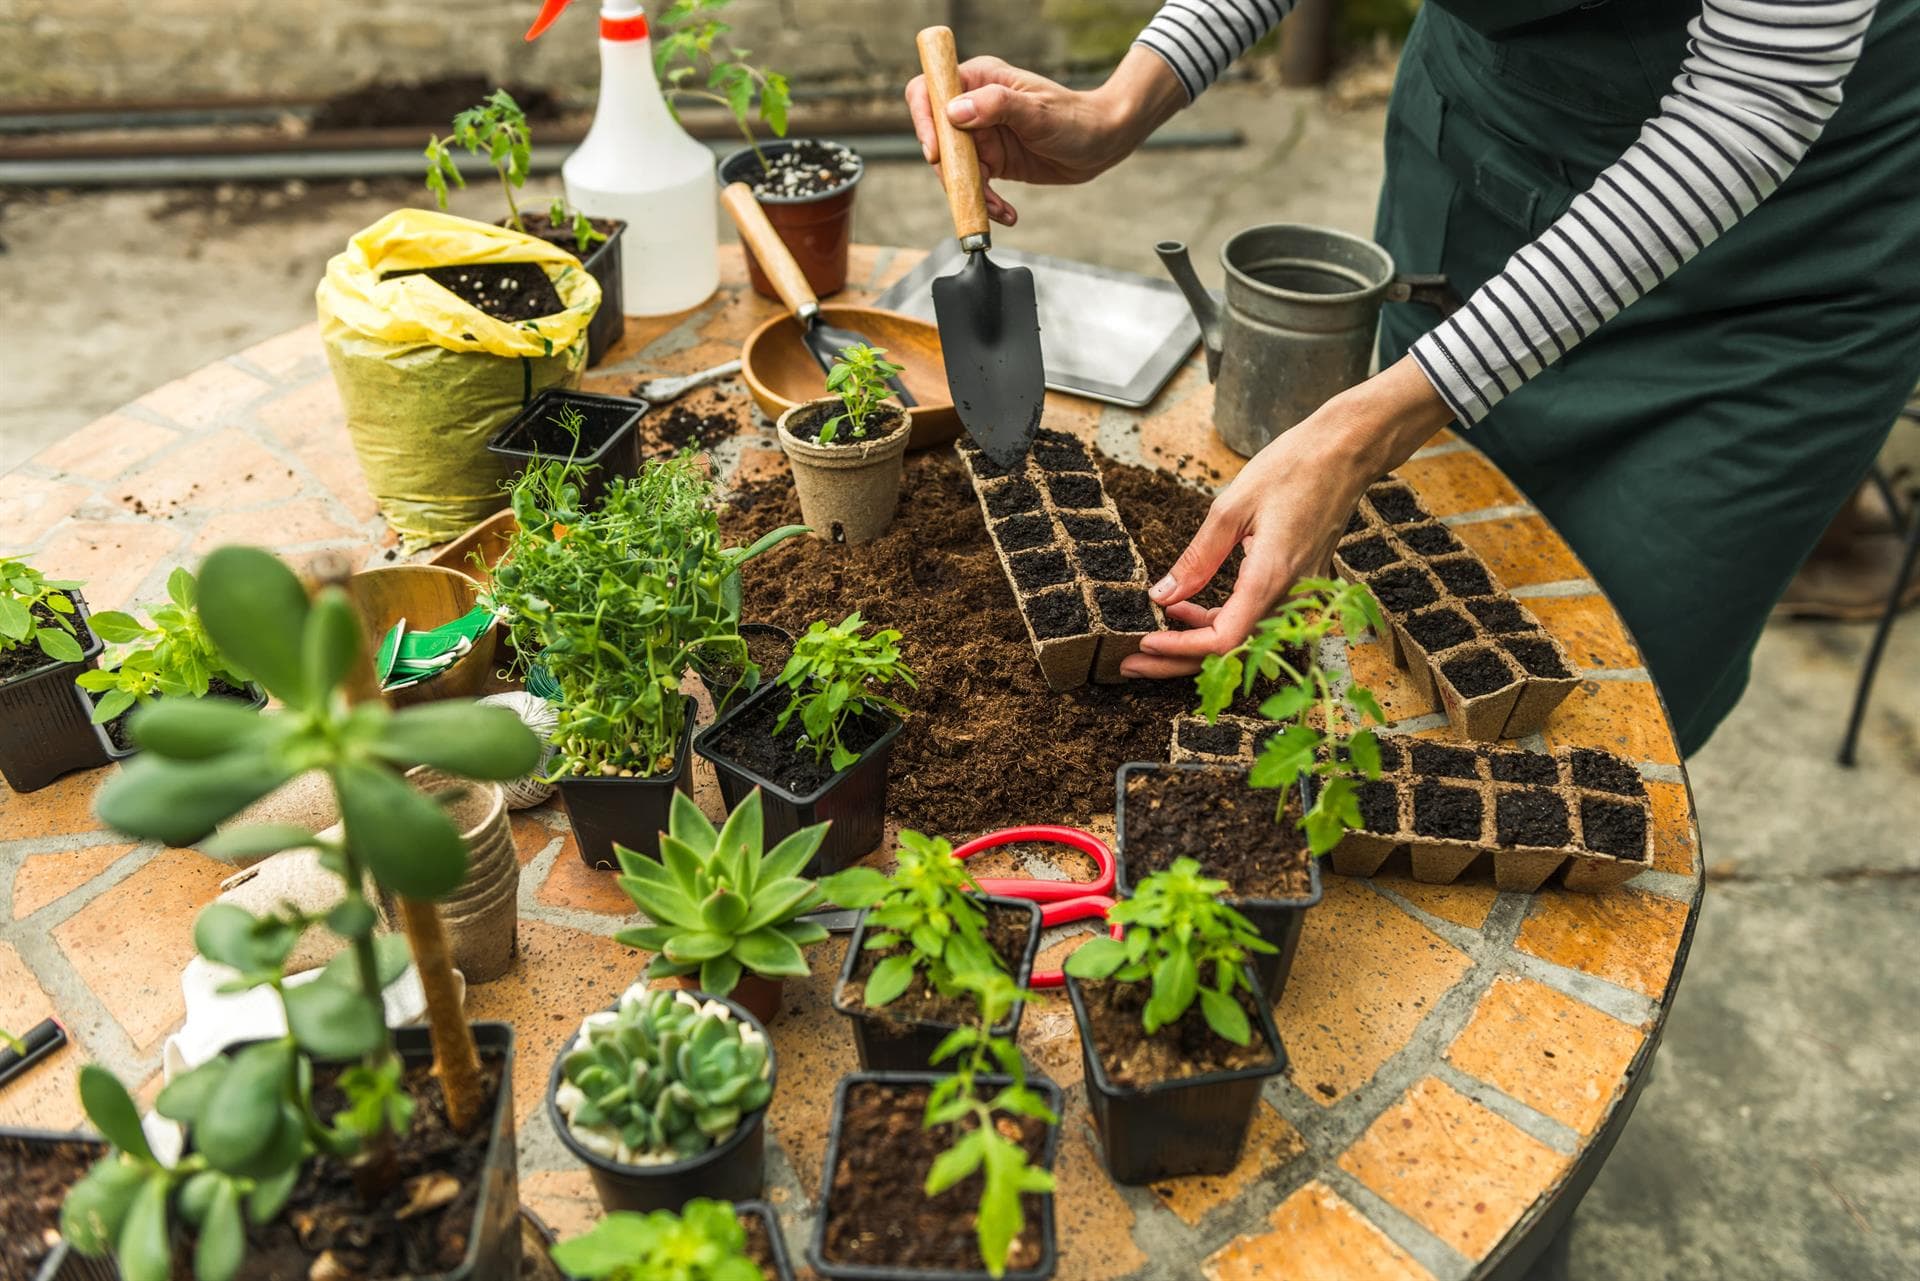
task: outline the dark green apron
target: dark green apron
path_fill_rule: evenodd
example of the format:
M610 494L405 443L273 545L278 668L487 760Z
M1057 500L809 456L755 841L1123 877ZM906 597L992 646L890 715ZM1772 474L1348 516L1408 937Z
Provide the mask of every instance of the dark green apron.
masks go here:
M1808 551L1869 469L1920 367L1920 0L1884 0L1828 130L1778 192L1689 263L1499 405L1466 435L1510 476L1571 543L1631 628L1670 710L1683 752L1697 749L1739 698L1762 626ZM1465 295L1493 276L1632 142L1669 87L1684 53L1686 24L1700 9L1688 0L1429 0L1402 56L1386 133L1387 174L1375 233L1405 272L1445 272ZM1396 361L1436 317L1426 308L1396 304L1382 316L1381 363Z

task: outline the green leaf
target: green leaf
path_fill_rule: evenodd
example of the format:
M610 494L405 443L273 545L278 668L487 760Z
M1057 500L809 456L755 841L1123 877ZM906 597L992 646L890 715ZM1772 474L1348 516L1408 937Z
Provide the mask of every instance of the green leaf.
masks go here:
M372 932L378 922L378 915L372 906L363 898L356 896L342 901L328 912L325 919L327 927L335 933L345 938L357 940Z
M49 627L42 627L36 633L36 641L39 648L47 657L58 662L77 662L83 659L84 651L75 638L64 631Z
M382 1010L358 991L323 979L285 988L284 999L289 1029L302 1048L320 1059L343 1060L368 1055L387 1043Z
M244 973L282 967L302 931L284 922L257 917L234 904L216 902L203 909L195 921L193 935L196 950L209 959Z
M285 783L295 772L272 757L256 753L244 753L212 760L185 762L144 755L126 765L99 793L95 808L101 820L125 834L142 839L156 839L177 847L189 846L206 837L216 825ZM169 704L168 699L136 714L135 733L138 738L139 718Z
M384 758L405 765L426 764L466 778L493 781L512 780L530 773L538 767L542 748L537 736L508 708L453 701L443 701L399 711L386 722L372 749Z
M345 678L363 644L360 621L354 607L344 591L337 588L329 588L319 593L313 601L302 630L302 667L306 688L318 699L338 687Z
M17 641L25 639L31 632L34 626L32 615L28 606L12 596L0 594L0 635Z
M60 1225L62 1235L81 1253L93 1257L105 1256L112 1250L134 1202L149 1176L164 1180L167 1176L156 1168L115 1152L98 1160L89 1172L68 1190L61 1212Z
M699 963L728 953L732 948L735 940L731 934L701 931L674 935L665 944L663 951L670 960L679 963Z
M924 1196L933 1197L950 1188L978 1170L984 1158L984 1131L977 1129L967 1133L952 1147L941 1153L932 1163L923 1185Z
M215 1186L212 1199L200 1228L194 1258L195 1281L229 1281L237 1273L245 1253L245 1238L236 1186L232 1180L223 1178Z
M80 1069L78 1084L79 1095L86 1115L103 1137L120 1150L148 1161L155 1159L141 1127L137 1108L125 1088L111 1072L95 1064L87 1064Z
M741 936L733 947L733 956L750 970L765 977L805 977L809 972L807 961L799 946L784 935L771 928L762 928Z
M742 971L741 964L730 955L724 955L702 962L700 970L700 984L703 991L716 996L725 996L731 993L739 981Z
M1175 1021L1191 1006L1198 988L1197 968L1192 953L1183 947L1174 947L1153 970L1153 991L1143 1012L1143 1024L1149 1034Z
M116 1257L123 1281L169 1281L171 1266L167 1221L167 1207L171 1182L164 1176L156 1175L148 1179L137 1194L120 1233Z
M866 1005L875 1008L884 1006L897 998L907 990L914 976L914 964L912 955L896 955L880 960L866 984L863 998Z
M757 786L727 817L715 840L715 852L727 865L735 867L739 890L749 893L757 877L759 858L764 846L763 810L760 790Z
M813 883L801 878L794 877L776 880L763 880L755 892L749 913L737 928L739 933L748 933L785 922L805 911L818 901L818 889Z
M1127 961L1126 949L1123 943L1110 937L1095 937L1078 947L1066 960L1064 967L1066 973L1076 978L1098 980L1107 979Z
M760 883L764 886L773 882L798 877L816 853L830 828L830 823L819 823L798 830L780 841L763 858Z
M88 621L90 628L103 640L112 644L128 644L141 640L147 633L147 628L131 615L121 611L99 611L90 614ZM0 609L13 602L0 599Z
M1252 1033L1246 1014L1238 1002L1231 996L1210 988L1202 988L1199 992L1203 1015L1214 1032L1234 1044L1244 1046L1250 1042Z
M287 850L311 846L315 840L315 834L298 826L283 824L263 824L230 829L219 832L200 845L201 850L211 856L231 861L259 859Z
M277 1218L291 1196L301 1172L301 1167L297 1163L280 1172L261 1179L247 1197L247 1218L257 1226L263 1225Z
M866 867L849 867L818 882L827 900L839 907L849 909L868 908L879 902L891 887L891 883L886 876L874 869Z
M190 1125L195 1122L208 1105L217 1098L231 1067L230 1059L216 1057L192 1070L177 1076L162 1089L155 1102L155 1109L161 1116Z
M141 710L129 724L129 732L137 744L156 755L175 761L201 761L229 755L253 755L245 749L268 723L255 709L229 699L163 699L154 701Z
M746 898L732 889L722 888L716 890L701 903L702 919L709 929L731 934L745 919L750 906Z
M234 1053L218 1106L206 1112L194 1130L195 1145L214 1167L235 1173L270 1146L279 1127L281 1097L286 1088L292 1064L292 1047L285 1039L258 1043Z
M386 769L349 762L336 767L335 780L347 841L382 886L403 897L425 900L438 898L456 888L465 877L468 851L442 807Z
M199 612L210 637L221 653L255 676L272 694L291 707L308 708L312 696L305 679L302 649L305 623L310 607L306 592L293 572L271 555L254 547L222 547L208 556L199 574Z

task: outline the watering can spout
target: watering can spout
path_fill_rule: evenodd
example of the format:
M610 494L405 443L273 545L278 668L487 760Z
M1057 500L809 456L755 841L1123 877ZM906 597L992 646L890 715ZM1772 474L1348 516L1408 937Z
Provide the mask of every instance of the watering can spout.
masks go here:
M1199 325L1206 356L1209 381L1217 377L1222 351L1222 318L1219 304L1196 276L1184 241L1160 241L1156 246L1156 252L1189 304Z

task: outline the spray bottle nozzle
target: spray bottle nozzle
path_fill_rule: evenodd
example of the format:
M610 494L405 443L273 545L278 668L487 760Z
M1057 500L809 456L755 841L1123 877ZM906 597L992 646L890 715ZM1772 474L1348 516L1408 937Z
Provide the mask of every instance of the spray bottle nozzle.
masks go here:
M532 42L545 32L567 7L571 0L543 0L540 12L524 37L527 42Z

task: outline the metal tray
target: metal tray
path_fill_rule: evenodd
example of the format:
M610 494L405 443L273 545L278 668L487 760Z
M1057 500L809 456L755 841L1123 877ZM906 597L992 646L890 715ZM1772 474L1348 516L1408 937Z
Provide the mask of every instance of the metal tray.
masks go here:
M1186 301L1170 281L1044 255L997 248L990 253L997 266L1027 266L1034 274L1039 308L1040 338L1048 388L1137 409L1150 403L1198 345L1201 333ZM875 306L930 321L934 320L931 281L959 269L962 255L957 242L949 237L875 301Z

